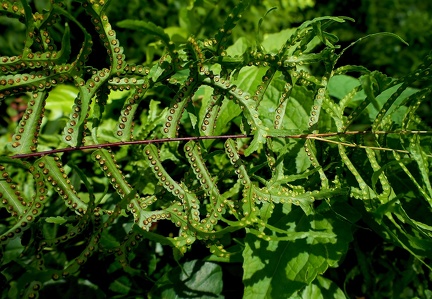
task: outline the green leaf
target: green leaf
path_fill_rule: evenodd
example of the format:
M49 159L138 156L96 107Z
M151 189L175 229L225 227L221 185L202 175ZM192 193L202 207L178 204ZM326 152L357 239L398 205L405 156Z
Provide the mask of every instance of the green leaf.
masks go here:
M151 291L148 298L164 298L168 299L175 298L223 298L222 294L222 288L223 284L222 277L222 270L220 266L211 262L205 262L198 260L194 260L185 263L181 266L174 269L157 281L155 286Z
M360 85L360 84L359 80L353 77L346 75L337 75L330 78L328 85L328 89L329 95L337 98L341 100L342 99L350 92L356 87ZM363 98L364 98L364 94L362 95L358 95L358 99ZM354 102L357 99L353 99Z
M58 216L55 217L48 217L44 220L48 223L61 224L63 224L67 222L67 221L64 217Z
M413 158L416 162L423 182L424 187L422 188L422 192L429 203L432 207L432 188L430 180L430 171L429 162L424 151L421 146L420 141L419 135L413 134L410 141L409 151Z
M158 26L151 22L140 20L124 20L117 23L117 25L121 28L131 29L140 31L157 36L158 37L167 45L169 44L170 40L169 36L164 31L164 29Z
M109 286L109 289L114 292L124 294L126 295L127 294L131 291L131 282L126 276L122 276L112 282Z
M311 161L309 157L307 155L306 151L302 150L299 150L295 159L296 168L296 172L299 174L305 172L311 165Z
M301 293L300 298L309 299L345 299L346 297L343 291L334 283L330 280L323 277L319 275L314 282L304 288L304 289Z
M253 66L249 67L250 66L246 67L243 67L239 73L237 80L234 80L232 83L236 85L241 89L245 91L252 92L253 92L254 88L260 84L262 80L262 78L266 71L266 69Z
M16 238L12 240L4 247L4 253L2 257L2 263L6 264L10 262L11 261L15 261L19 259L20 253L21 255L25 247L21 244L21 240L20 238Z
M246 38L244 37L240 37L240 38L236 40L234 44L229 47L228 47L226 51L228 56L234 57L238 56L242 56L246 51L250 45L250 41Z
M266 34L263 43L262 41L262 46L264 47L266 51L271 52L277 52L291 35L295 32L296 28L291 28L289 29L285 29L279 32L270 34Z
M265 241L252 234L247 234L245 241L245 249L243 253L244 262L243 266L244 272L243 279L245 286L244 298L288 298L309 284L320 274L324 273L329 266L336 266L345 253L352 238L349 225L345 222L340 220L331 212L322 215L300 216L301 210L297 209L291 210L290 206L284 205L284 210L276 209L270 222L276 221L273 225L285 230L294 232L304 231L330 233L334 234L334 238L312 236L291 242L287 241Z

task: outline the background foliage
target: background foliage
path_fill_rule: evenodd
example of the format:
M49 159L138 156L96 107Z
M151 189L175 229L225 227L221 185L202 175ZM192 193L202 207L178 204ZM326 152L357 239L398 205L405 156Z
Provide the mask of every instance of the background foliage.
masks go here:
M48 296L109 298L335 298L432 298L430 257L432 189L429 176L431 151L429 116L432 58L429 54L430 4L411 1L389 5L389 1L360 1L358 9L347 8L344 1L181 1L79 1L3 1L1 6L0 69L1 126L0 191L1 290L3 298ZM84 145L96 147L40 156L33 152ZM171 138L155 144L125 145L127 141ZM366 35L383 31L394 32L410 44L409 48L394 34ZM329 17L325 15L347 15L356 19ZM226 135L232 138L192 139ZM104 147L107 142L122 146ZM171 142L176 136L187 140Z

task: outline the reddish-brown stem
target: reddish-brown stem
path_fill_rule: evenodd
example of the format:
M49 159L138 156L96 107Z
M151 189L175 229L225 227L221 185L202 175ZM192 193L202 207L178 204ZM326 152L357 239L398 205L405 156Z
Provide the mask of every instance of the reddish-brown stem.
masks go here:
M67 152L79 150L102 149L100 148L115 147L129 145L149 144L182 141L185 142L193 140L196 141L200 140L221 139L228 139L251 138L254 136L252 135L239 134L239 135L204 136L194 136L186 137L168 138L144 140L140 140L116 142L88 145L76 147L63 148L37 152L13 155L11 158L16 159L21 159L33 157L40 157L51 154ZM267 136L267 138L299 138L323 140L318 138L320 138L342 135L377 134L432 134L432 131L374 131L376 132L368 131L348 131L344 132L315 133L278 136Z

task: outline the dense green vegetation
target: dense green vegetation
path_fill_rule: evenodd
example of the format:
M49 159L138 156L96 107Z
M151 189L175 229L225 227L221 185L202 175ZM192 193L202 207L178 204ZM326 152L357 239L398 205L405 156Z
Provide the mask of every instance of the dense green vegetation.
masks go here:
M431 137L430 109L432 56L427 48L431 30L430 5L406 1L390 8L389 1L364 1L345 18L343 1L207 1L115 1L97 0L1 1L0 5L0 106L3 112L0 121L0 291L3 298L85 297L94 298L368 298L431 298L432 190L430 179Z

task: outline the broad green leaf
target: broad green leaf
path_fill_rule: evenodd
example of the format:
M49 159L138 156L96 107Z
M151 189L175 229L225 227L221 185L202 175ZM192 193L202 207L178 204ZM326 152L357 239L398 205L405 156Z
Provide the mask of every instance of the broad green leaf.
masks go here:
M335 75L337 76L332 76L330 80L329 81L328 86L327 88L330 96L334 96L340 100L343 98L357 86L361 85L360 84L359 80L353 77L346 75ZM358 98L352 99L354 100L364 98L364 94L362 95L358 95Z
M232 123L233 119L240 115L241 109L237 104L230 100L224 99L221 106L215 123L216 127L212 129L214 130L212 135L222 135L228 131ZM207 108L212 97L213 89L204 85L203 87L199 88L195 95L194 94L195 99L199 101L201 105L199 113L199 123L202 123L205 118L207 112ZM204 141L205 145L213 142L211 141Z
M297 174L300 174L305 172L311 165L311 161L306 152L303 149L299 150L297 155L295 159L296 169Z
M114 292L123 294L127 295L131 290L131 287L132 283L126 276L122 276L112 282L111 283L109 286L109 289Z
M346 299L344 292L334 283L330 280L319 275L310 285L306 286L304 290L300 292L300 295L291 298L314 299Z
M290 130L296 129L300 133L307 129L308 125L308 117L310 109L312 105L313 99L313 93L305 88L301 87L297 87L299 88L294 88L287 105L286 112L283 123L283 128Z
M273 225L287 231L296 231L333 233L335 237L309 237L292 242L284 241L266 241L248 233L245 239L246 246L243 253L244 261L243 267L244 271L243 279L245 286L244 298L288 298L309 284L320 274L324 273L328 267L336 266L345 253L352 238L350 225L340 220L331 212L322 215L300 216L303 211L296 209L292 210L285 205L284 211L276 210L269 222L275 221Z
M227 51L227 55L232 57L241 56L244 54L250 45L250 41L244 37L240 37L240 38L236 40L234 44L227 48L226 53Z
M148 298L165 298L169 299L173 298L204 298L208 299L213 298L224 298L221 294L222 290L222 271L220 266L211 262L205 262L198 260L194 260L185 263L180 267L174 269L157 281L155 286L151 291Z
M120 246L120 242L116 240L114 236L105 231L101 234L101 244L106 248L115 248L119 246Z
M169 35L170 39L174 41L175 42L183 42L183 43L187 41L188 36L186 31L180 27L174 26L170 27L168 27L164 29L165 33Z
M261 45L266 51L271 52L277 52L291 35L295 32L295 29L291 28L289 29L285 29L281 31L276 33L268 34L264 35L264 40Z
M240 72L236 81L235 79L232 83L236 85L241 89L250 93L252 93L257 86L262 82L262 78L264 75L266 71L266 69L253 66L249 66L242 68Z
M12 261L19 259L20 254L24 251L24 247L21 243L21 239L20 238L16 238L12 240L5 246L5 249L4 254L2 258L2 262L6 264Z

